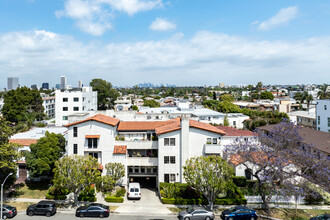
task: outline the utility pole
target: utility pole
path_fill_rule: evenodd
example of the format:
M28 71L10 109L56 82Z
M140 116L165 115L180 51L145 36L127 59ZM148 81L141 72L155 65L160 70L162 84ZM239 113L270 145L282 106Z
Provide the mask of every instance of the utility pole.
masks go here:
M3 187L6 181L9 176L13 175L13 173L9 173L1 185L1 207L0 211L1 215L0 213L0 219L2 220L3 218Z

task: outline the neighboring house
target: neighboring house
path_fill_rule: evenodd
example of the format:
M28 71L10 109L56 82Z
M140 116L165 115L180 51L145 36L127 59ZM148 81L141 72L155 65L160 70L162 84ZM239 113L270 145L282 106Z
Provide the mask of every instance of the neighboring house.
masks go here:
M132 104L131 97L127 96L122 96L124 97L118 97L116 101L114 101L115 104L114 109L120 111L124 110L125 111L129 110L132 106Z
M79 113L83 113L89 111L97 111L97 91L92 91L92 87L83 87L78 89L70 90L64 90L66 91L58 90L55 91L55 126L62 126L68 123L68 119L69 115Z
M310 128L304 127L299 127L298 129L298 133L302 139L301 142L304 146L303 149L312 153L320 157L322 152L326 158L330 160L330 133L315 130ZM269 125L258 127L258 129L263 130L267 132L269 132L277 125L275 124L271 125Z
M45 135L46 131L50 132L51 133L62 134L67 140L66 131L67 133L67 128L63 127L45 127L43 128L34 128L26 132L18 133L12 136L9 140L10 143L14 143L20 145L19 152L21 153L22 157L17 162L18 164L17 181L22 182L24 182L29 176L26 167L24 152L30 151L30 145L32 144L36 144L39 138L46 136Z
M139 107L142 106L143 106L144 102L144 100L139 98L133 100L133 104Z
M186 160L194 156L211 155L221 155L225 146L221 144L221 140L226 133L218 128L211 125L193 120L189 120L185 115L179 118L163 121L121 121L115 118L100 114L66 125L68 132L67 155L89 155L96 158L103 166L107 163L112 162L118 162L124 164L126 168L125 177L121 180L125 186L128 182L137 181L147 186L157 187L159 182L184 182L183 173L183 168Z
M288 114L289 117L292 122L297 125L308 127L315 129L316 129L316 118L315 109L311 110L313 111L297 111L289 113Z
M317 130L325 132L330 132L330 99L326 99L328 100L317 100L316 111L317 129Z
M47 118L52 119L50 118L55 118L55 96L50 96L52 97L44 97L42 98L43 102L44 112L46 114Z

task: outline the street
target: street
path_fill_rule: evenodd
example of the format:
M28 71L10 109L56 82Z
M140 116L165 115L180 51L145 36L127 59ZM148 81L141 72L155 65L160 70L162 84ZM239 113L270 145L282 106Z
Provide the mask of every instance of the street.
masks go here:
M43 216L27 216L25 212L19 212L17 216L12 219L15 220L60 220L64 220L81 219L77 217L76 218L74 213L57 213L53 216L49 217ZM105 219L120 220L165 220L178 220L176 216L175 215L171 216L145 216L139 215L140 216L129 215L125 215L111 214L109 218L105 218ZM98 219L100 218L82 218L86 220Z

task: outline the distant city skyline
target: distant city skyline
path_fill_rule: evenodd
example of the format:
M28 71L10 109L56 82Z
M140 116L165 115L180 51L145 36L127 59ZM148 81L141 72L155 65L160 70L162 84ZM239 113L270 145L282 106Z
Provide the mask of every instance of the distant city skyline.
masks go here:
M52 1L32 0L0 1L0 88L6 88L7 77L18 76L21 84L28 86L35 84L40 87L44 82L48 82L51 88L60 83L60 76L65 75L69 86L77 87L79 78L85 86L94 78L101 78L110 82L115 86L131 86L145 82L159 85L168 84L180 86L197 85L217 85L221 82L228 84L255 84L260 81L266 84L317 84L330 83L330 67L329 63L330 51L330 3L322 0L288 0L268 1L246 0L225 1L213 0L145 0L123 1L73 0Z

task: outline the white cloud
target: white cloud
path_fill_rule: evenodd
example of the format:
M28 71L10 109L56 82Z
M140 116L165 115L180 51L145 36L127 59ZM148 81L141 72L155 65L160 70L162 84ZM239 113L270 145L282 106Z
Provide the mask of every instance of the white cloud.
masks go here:
M262 41L250 40L246 38L211 32L198 32L191 38L187 39L181 34L176 34L166 40L152 41L109 43L96 42L84 43L71 37L50 32L43 30L27 32L16 32L0 34L0 71L2 78L0 86L5 87L6 77L12 75L19 76L21 85L39 84L46 82L50 82L52 86L59 82L59 77L64 74L68 77L68 83L74 85L80 78L86 86L92 78L100 77L110 81L115 85L134 85L141 82L149 81L157 84L166 83L181 85L215 85L220 82L233 83L254 83L258 81L275 84L280 83L284 84L307 83L330 83L328 75L330 71L329 61L330 53L330 37L321 37L292 42L280 41Z
M156 20L152 22L152 23L149 28L152 30L159 31L166 31L176 29L176 24L173 23L163 18L156 18Z
M64 16L71 18L75 21L76 26L82 31L96 36L100 36L101 35L112 27L111 22L111 18L114 18L113 13L117 11L125 13L129 15L133 15L139 12L151 10L155 8L162 7L162 0L65 0L64 6L64 10L60 10L55 12L56 17L60 18Z
M278 11L278 13L272 17L267 20L260 23L258 27L258 29L263 31L272 29L277 27L280 26L288 24L289 22L290 21L296 17L298 13L298 7L296 6L292 6L290 7L284 8Z

